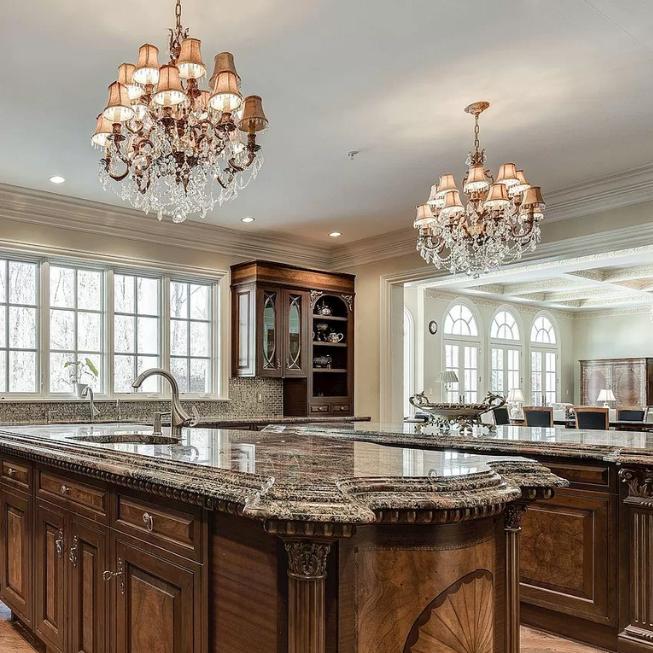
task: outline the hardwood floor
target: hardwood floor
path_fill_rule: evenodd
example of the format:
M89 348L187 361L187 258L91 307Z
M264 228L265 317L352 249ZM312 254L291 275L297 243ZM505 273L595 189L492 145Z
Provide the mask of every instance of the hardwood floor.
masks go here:
M603 653L604 650L584 645L557 637L546 633L528 628L522 626L522 653ZM37 653L36 649L28 643L11 623L11 613L4 604L0 603L0 653Z

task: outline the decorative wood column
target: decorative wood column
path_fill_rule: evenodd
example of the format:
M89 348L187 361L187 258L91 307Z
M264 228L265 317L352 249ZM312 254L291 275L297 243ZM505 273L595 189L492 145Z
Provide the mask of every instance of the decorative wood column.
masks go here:
M622 500L628 514L629 543L628 582L629 596L624 598L628 605L627 619L623 629L619 634L619 641L631 647L640 647L644 650L650 650L653 642L653 576L651 572L653 563L653 468L647 467L625 468L619 471L620 480L627 485L627 496Z
M288 558L288 653L324 653L326 620L325 603L325 584L327 560L331 545L328 541L319 541L286 539L284 543Z
M519 552L522 516L528 506L522 503L515 502L508 505L505 511L506 553L506 653L520 653L520 581L519 577L520 563Z

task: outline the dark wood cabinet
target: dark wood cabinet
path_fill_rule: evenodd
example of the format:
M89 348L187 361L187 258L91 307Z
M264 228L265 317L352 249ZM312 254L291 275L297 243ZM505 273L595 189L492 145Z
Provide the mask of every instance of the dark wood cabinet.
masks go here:
M643 407L653 405L653 358L624 358L620 359L609 359L579 360L580 366L581 405L599 405L598 396L601 389L612 389L616 399L615 406L626 407Z
M323 415L353 415L354 360L354 275L335 274L262 261L255 261L232 266L232 372L234 376L255 376L281 378L284 384L284 414L292 416Z
M201 628L196 627L200 620L201 602L198 597L200 583L199 574L185 566L173 563L144 551L118 538L114 547L115 582L112 590L116 597L116 653L151 653L156 650L168 653L198 653L201 649Z
M0 538L2 544L0 554L0 584L2 601L29 626L32 620L32 592L31 569L32 533L32 513L30 497L4 489L0 497Z
M41 639L50 649L64 653L66 643L65 602L65 545L66 515L63 509L38 501L36 511L35 566L35 585L36 589L35 612L35 621L36 631Z

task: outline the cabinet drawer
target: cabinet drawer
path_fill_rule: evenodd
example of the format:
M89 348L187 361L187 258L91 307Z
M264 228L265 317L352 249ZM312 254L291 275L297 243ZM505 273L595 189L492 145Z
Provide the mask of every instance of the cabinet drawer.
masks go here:
M351 414L351 404L347 403L346 404L331 404L331 412L334 414Z
M178 510L160 504L122 495L116 495L115 528L136 537L193 559L199 559L201 552L201 515L200 510Z
M81 508L83 512L91 512L97 515L107 516L107 501L108 491L102 488L89 485L44 471L39 471L38 480L38 495L46 500L63 505L69 509Z
M606 465L577 464L551 463L546 463L550 470L555 474L569 481L573 485L585 486L587 485L594 486L597 491L601 487L608 489L611 483L610 468Z
M326 405L311 405L310 408L310 412L313 413L328 413L329 411L329 406L325 404Z
M4 484L24 490L30 491L31 487L31 466L27 463L21 462L11 459L4 458L0 466L0 479Z

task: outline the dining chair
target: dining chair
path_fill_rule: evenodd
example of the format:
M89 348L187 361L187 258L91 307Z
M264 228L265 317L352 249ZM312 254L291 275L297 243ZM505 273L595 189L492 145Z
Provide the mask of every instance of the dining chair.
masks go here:
M646 410L636 407L622 407L616 409L616 415L617 421L635 421L640 422L645 420Z
M597 407L580 406L573 408L575 416L576 424L576 429L603 430L609 430L609 408Z
M494 425L506 425L510 424L510 420L508 408L502 406L493 409L494 421Z
M553 407L537 406L523 406L523 411L527 427L553 427Z

